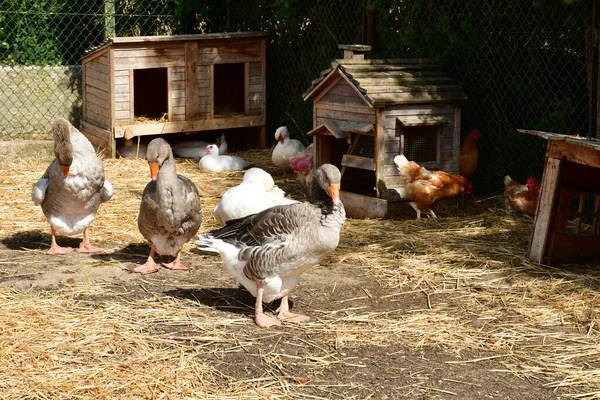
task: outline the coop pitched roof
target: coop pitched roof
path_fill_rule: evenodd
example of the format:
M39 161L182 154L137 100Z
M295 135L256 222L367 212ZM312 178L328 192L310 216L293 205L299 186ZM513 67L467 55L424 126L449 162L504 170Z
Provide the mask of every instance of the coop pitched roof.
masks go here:
M340 139L350 140L351 133L357 133L366 134L373 131L375 125L357 122L341 121L336 122L332 121L328 121L318 126L306 134L310 136L318 134L330 135Z
M303 95L305 101L311 100L320 92L327 89L330 83L340 76L350 84L369 106L376 107L389 105L446 102L456 103L466 100L466 96L456 81L443 75L438 66L428 59L339 59L332 62L331 68L322 71L320 77L313 81L310 88Z
M185 41L192 41L213 39L246 38L263 37L267 34L263 32L228 32L226 33L192 34L182 35L133 36L129 37L112 37L107 39L103 42L86 50L84 56L84 58L89 56L113 44L132 44L151 43L162 42Z

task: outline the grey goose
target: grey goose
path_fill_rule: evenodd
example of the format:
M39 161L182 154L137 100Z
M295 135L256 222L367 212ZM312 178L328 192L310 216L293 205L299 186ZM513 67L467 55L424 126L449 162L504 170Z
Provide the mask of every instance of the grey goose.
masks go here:
M176 173L175 163L171 147L163 138L156 138L149 143L146 155L150 168L152 180L147 184L143 192L138 218L138 226L141 233L151 245L150 253L146 263L133 269L134 272L145 274L156 272L158 268L154 260L154 254L169 255L177 257L173 262L162 264L167 268L175 270L189 269L181 263L181 247L196 234L202 222L201 202L199 193L194 183L186 177Z
M300 274L321 261L337 247L340 236L340 232L345 220L345 211L339 197L341 176L339 170L331 164L324 164L313 172L310 202L276 206L243 218L231 220L222 228L212 231L210 235L200 235L196 242L202 250L219 253L229 272L256 298L255 307L255 322L261 327L279 326L282 322L299 322L311 320L307 316L291 313L289 309L288 296L298 283ZM277 317L263 314L262 302L270 302L282 298Z
M73 235L83 233L83 239L78 251L83 252L99 252L105 249L90 245L88 227L95 217L101 203L108 201L113 196L113 187L105 178L103 165L89 140L65 119L59 118L53 122L52 129L55 158L33 187L31 196L34 204L40 205L51 226L51 244L48 254L65 254L73 249L58 246L56 239L56 234Z

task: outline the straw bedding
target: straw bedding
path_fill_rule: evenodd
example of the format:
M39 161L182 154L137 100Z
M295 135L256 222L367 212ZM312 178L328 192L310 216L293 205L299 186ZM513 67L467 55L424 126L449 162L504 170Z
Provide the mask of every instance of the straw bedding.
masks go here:
M338 250L322 265L327 270L353 271L357 279L372 283L359 286L354 293L329 295L328 302L315 301L309 308L314 321L269 332L256 330L247 315L221 313L193 301L154 293L154 300L131 296L108 283L66 285L56 290L19 291L8 286L0 288L0 398L292 398L340 398L354 384L345 382L344 391L323 386L317 391L301 390L308 378L297 374L291 364L297 356L315 378L327 368L364 368L362 363L342 357L342 350L393 346L411 349L431 349L448 355L447 365L475 368L481 362L500 376L514 376L573 398L600 398L600 364L598 315L600 280L595 266L552 268L534 265L525 256L532 220L508 215L492 200L471 203L465 210L443 210L438 220L347 220ZM136 221L141 193L150 176L146 161L133 159L106 160L106 175L115 188L115 197L102 207L90 230L94 243L121 245L143 242ZM29 198L31 185L38 179L51 157L46 149L31 158L5 159L0 169L0 237L7 238L24 231L48 231L47 223ZM220 174L200 173L195 162L178 160L177 169L195 182L203 195L204 232L217 226L210 214L222 192L241 181L243 172ZM267 338L274 348L261 354L259 363L266 374L244 379L220 371L215 361L232 352L239 352ZM45 257L41 250L22 249L0 259L0 279L13 262L34 262ZM276 176L276 182L296 199L304 199L301 187L290 177ZM266 151L247 151L240 155L273 173ZM299 357L288 347L274 351L282 337L307 348ZM413 393L443 393L442 389L426 388ZM325 291L313 283L311 294ZM183 250L188 253L195 247L189 242ZM105 292L105 300L93 300Z

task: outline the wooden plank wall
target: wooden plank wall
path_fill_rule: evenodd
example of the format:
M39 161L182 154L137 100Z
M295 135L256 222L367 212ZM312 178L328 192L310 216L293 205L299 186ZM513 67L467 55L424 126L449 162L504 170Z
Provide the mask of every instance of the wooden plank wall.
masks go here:
M404 116L421 116L426 115L443 117L449 122L443 125L441 138L440 151L440 164L439 169L450 172L454 172L454 149L455 107L452 105L408 105L404 106L397 106L393 109L387 108L382 115L384 136L380 161L383 165L383 174L386 186L389 188L403 185L397 168L393 161L394 157L399 154L401 147L401 138L397 136L396 127L397 117Z
M339 81L335 86L322 97L316 101L315 108L316 115L315 126L328 122L332 122L336 123L346 121L375 124L376 120L375 109L368 106L364 102L354 90L344 81Z
M172 107L171 114L172 120L185 120L185 52L183 44L169 44L159 43L157 44L147 44L142 47L130 48L115 48L115 60L114 64L115 72L114 92L115 110L115 125L131 122L134 118L133 110L133 69L158 68L169 68L171 87L171 103Z
M199 42L198 53L199 110L201 116L210 118L212 114L212 94L213 86L212 77L213 65L218 64L240 63L247 64L248 73L248 91L247 95L248 103L247 107L249 115L260 115L266 112L266 96L265 89L266 85L263 72L264 63L263 54L264 50L263 39L251 39L247 40L239 40L234 43L230 41Z
M85 62L84 67L84 78L83 78L85 90L85 111L84 120L97 126L108 129L110 121L110 102L109 79L109 61L108 52L104 52L103 54Z

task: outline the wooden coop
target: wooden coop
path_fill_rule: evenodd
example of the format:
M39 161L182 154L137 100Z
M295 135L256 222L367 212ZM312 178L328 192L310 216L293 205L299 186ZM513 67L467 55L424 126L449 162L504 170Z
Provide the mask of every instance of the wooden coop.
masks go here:
M254 142L262 147L266 147L265 34L253 32L236 33L135 37L113 37L87 52L82 59L83 91L83 108L82 131L95 146L110 149L111 157L116 155L116 140L138 136L244 128L248 128L256 134Z
M548 141L544 172L541 184L541 189L534 221L534 228L529 249L529 256L536 262L549 265L585 261L600 261L600 140L537 131L519 130L519 132L541 137Z
M313 100L313 129L307 134L313 136L315 168L324 163L331 163L339 167L342 173L342 200L349 215L358 218L374 218L387 216L391 206L399 203L404 197L404 186L393 158L402 152L409 159L429 169L437 169L458 173L460 145L460 105L467 97L453 79L444 76L437 66L427 59L365 59L363 53L371 47L360 45L339 45L344 51L344 58L333 61L331 68L322 72L320 76L304 94L304 101Z

